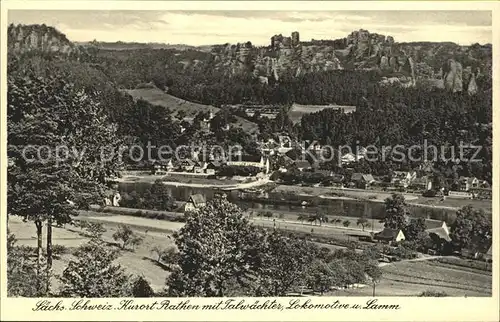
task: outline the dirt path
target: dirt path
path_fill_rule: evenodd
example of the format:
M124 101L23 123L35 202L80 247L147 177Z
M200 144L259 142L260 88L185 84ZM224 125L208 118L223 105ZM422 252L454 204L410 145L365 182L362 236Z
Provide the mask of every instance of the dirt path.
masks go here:
M398 263L407 262L415 262L431 260L446 257L444 256L428 256L424 255L424 256L412 259L407 259L396 262L387 263L383 262L384 263L379 263L379 267L385 267L383 266L393 265Z
M269 181L268 177L263 179L258 179L254 181L246 183L233 184L225 185L205 184L195 183L173 182L163 181L163 184L171 186L180 187L204 188L212 188L224 190L234 190L252 188L261 186L267 184Z
M301 227L317 229L315 228L321 228L348 232L349 231L360 233L369 237L370 233L367 229L363 230L362 228L352 227L343 227L332 225L325 224L319 225L313 225L302 223L298 221L289 220L283 219L276 219L276 221L271 220L260 217L252 217L251 220L255 222L264 223L268 223L272 226L275 222L277 225L283 223L294 225Z

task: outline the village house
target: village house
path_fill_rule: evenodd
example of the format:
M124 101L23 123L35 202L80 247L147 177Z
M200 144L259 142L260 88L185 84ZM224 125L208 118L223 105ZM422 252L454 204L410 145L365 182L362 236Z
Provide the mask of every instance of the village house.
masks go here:
M166 160L161 160L160 159L159 164L162 170L166 170L167 172L171 172L173 171L175 167L172 159L168 159Z
M427 228L426 231L432 239L432 235L448 242L450 242L451 241L449 228L446 223L447 222L434 220L426 219L425 223Z
M483 255L483 259L488 262L491 262L492 260L492 246L490 246L487 252Z
M194 162L193 171L194 173L198 173L199 174L204 173L205 167L206 167L206 163L204 162Z
M293 150L292 144L292 140L287 136L279 136L279 145L276 150L278 153L279 154L285 154L290 151Z
M425 190L431 190L432 188L432 179L428 176L422 176L422 177L414 179L411 184L410 187L415 189L427 191Z
M206 205L206 201L203 195L199 194L193 194L195 195L191 195L189 199L186 203L184 209L185 212L191 212L204 207Z
M239 161L228 161L227 160L226 165L231 166L252 167L262 168L265 173L268 173L270 168L270 162L268 157L260 156L256 156L244 155L238 157Z
M412 182L416 179L416 172L412 171L393 171L393 176L391 180L391 184L395 187L402 188L408 188Z
M375 180L371 174L354 173L351 177L351 182L354 183L357 188L364 189L368 188L369 186L375 182Z
M210 130L210 122L215 116L213 112L211 111L208 116L203 118L200 122L200 127L205 130Z
M384 228L384 230L374 234L374 240L376 240L380 242L391 244L395 242L397 242L405 240L405 238L404 234L401 229L394 229Z
M266 141L262 141L258 142L257 143L260 149L261 153L265 154L274 155L276 150L278 149L279 145L274 139L271 138Z
M205 173L209 175L215 175L216 171L221 167L221 163L219 161L215 160L207 163L205 169Z
M365 158L367 153L368 152L366 148L362 147L361 147L357 149L356 154L356 160L358 161Z
M343 165L352 163L356 161L357 161L356 156L352 153L346 153L348 154L344 154L341 158L341 164Z
M193 172L194 170L195 162L189 159L186 159L179 162L179 167L180 171L185 172Z
M458 180L458 185L459 191L463 191L467 192L472 189L477 188L479 184L479 180L477 178L473 177L460 177Z

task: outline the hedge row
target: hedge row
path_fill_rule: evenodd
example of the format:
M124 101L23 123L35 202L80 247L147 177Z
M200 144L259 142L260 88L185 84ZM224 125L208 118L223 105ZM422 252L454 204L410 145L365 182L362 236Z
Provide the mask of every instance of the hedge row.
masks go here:
M444 257L442 258L437 258L436 261L440 262L440 263L453 265L463 267L475 269L488 271L492 272L492 263L487 263L483 261L477 260L469 260L457 258L449 257Z
M130 209L110 208L102 208L97 212L102 212L109 213L125 215L144 218L153 219L163 220L175 222L185 222L185 216L181 213L177 214L164 212L153 211L144 210L130 211Z

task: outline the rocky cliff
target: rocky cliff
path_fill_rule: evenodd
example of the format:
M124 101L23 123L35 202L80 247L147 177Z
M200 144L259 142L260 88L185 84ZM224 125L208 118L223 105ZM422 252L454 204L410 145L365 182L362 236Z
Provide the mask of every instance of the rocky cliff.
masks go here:
M458 91L467 90L472 81L470 93L474 93L477 89L476 79L478 75L475 71L472 78L468 75L463 76L465 66L474 70L484 70L486 74L491 75L491 45L460 46L453 43L435 43L429 42L397 43L392 36L386 36L360 29L341 39L301 41L298 32L293 32L289 38L280 34L271 37L269 45L262 47L253 47L250 42L234 45L214 46L211 53L214 57L215 68L226 69L233 73L242 73L249 72L263 82L267 82L268 77L278 80L284 75L297 76L304 73L327 70L350 69L379 70L386 79L395 79L411 87L420 79L439 80L441 86L451 91Z
M307 46L300 43L299 32L293 32L291 37L284 37L282 34L271 37L270 45L263 47L253 47L250 42L233 45L227 44L220 46L214 46L212 52L216 68L229 70L233 73L251 72L263 82L267 82L266 78L271 77L278 80L286 74L294 77L306 72L312 72L322 70L331 70L342 69L340 61L337 57L333 47L318 45Z
M272 77L277 80L285 74L296 76L309 72L344 69L345 68L368 69L377 68L386 73L401 73L410 78L415 79L415 66L412 58L399 48L393 48L394 41L392 37L369 32L365 30L360 30L352 33L346 38L332 41L314 40L307 42L301 42L299 32L293 32L290 38L279 34L271 37L269 46L259 47L253 47L250 42L233 45L214 46L212 51L217 68L228 68L232 73L241 72L251 72L257 77Z
M20 54L32 51L37 51L54 54L60 54L66 56L78 55L80 53L81 49L68 40L65 35L54 28L44 25L15 25L11 24L8 29L8 49L10 54Z
M177 51L174 59L165 67L172 68L179 68L186 73L195 70L218 70L229 75L239 74L252 75L262 83L267 83L271 80L278 81L285 77L296 77L306 73L344 69L378 70L381 74L385 84L399 83L408 86L414 86L418 80L429 80L428 83L440 86L454 92L467 91L472 95L480 89L486 78L491 80L492 52L492 45L482 45L462 46L452 43L415 42L411 43L396 43L393 37L373 33L363 29L350 33L347 37L339 39L301 41L299 32L292 32L291 36L275 35L271 37L268 46L256 47L250 42L212 46L209 53L195 50ZM54 28L43 25L10 25L8 29L8 43L9 55L19 55L27 52L34 51L89 61L93 54L93 43L83 47L76 45L69 41L65 35Z

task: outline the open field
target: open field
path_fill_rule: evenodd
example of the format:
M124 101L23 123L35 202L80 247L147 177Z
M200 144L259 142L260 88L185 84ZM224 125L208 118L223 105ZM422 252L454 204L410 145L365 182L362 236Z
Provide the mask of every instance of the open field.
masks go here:
M157 88L144 88L140 89L135 89L125 91L135 99L143 99L154 105L162 106L170 109L176 114L180 111L184 111L187 119L193 119L199 112L206 111L215 113L219 112L219 108L213 106L200 104L184 100L168 94ZM258 126L254 123L240 117L236 117L237 121L235 125L242 128L245 132L252 134L258 132Z
M356 106L330 105L299 105L301 104L293 104L288 113L289 116L292 122L296 123L300 122L303 115L314 113L326 109L334 109L336 110L343 109L345 113L351 113L356 110Z
M184 223L166 221L164 220L157 220L137 217L118 215L110 216L90 216L80 217L83 219L90 221L102 222L108 224L114 224L118 225L123 224L130 226L136 229L139 228L143 228L146 230L153 230L167 232L173 232L178 230L184 226Z
M376 287L376 295L381 296L417 296L426 290L441 291L446 293L450 296L492 296L492 279L491 272L479 270L473 270L454 265L443 265L436 261L421 261L415 262L403 261L387 265L382 268L383 274L382 280ZM372 296L372 287L365 287L365 288L340 291L335 293L336 296Z
M417 261L405 261L388 264L382 268L384 276L376 288L376 294L380 296L415 296L427 290L443 291L452 296L491 296L492 280L491 271L484 270L466 266L465 260L457 259L442 262L438 260ZM184 224L165 221L102 213L88 212L79 217L79 219L102 223L107 230L103 236L104 241L110 244L114 244L112 236L119 224L127 224L137 233L144 238L143 242L134 252L128 251L122 251L122 256L117 260L130 274L143 275L151 284L156 291L162 290L169 272L155 263L151 251L154 246L166 247L173 244L173 240L169 238L172 232L179 229ZM355 228L346 230L342 227L329 227L281 221L277 219L276 227L292 232L309 232L314 228L314 235L321 235L355 241L356 237L350 237L350 231L354 234L363 234L360 230ZM87 237L81 235L79 229L71 226L64 228L53 227L53 245L63 245L71 249L75 248L88 241ZM9 217L9 230L15 234L19 244L36 247L36 233L34 224L22 222L18 217ZM333 295L340 296L371 296L373 288L368 287L338 291ZM72 257L69 253L54 261L54 275L60 275ZM273 220L258 218L253 221L255 225L269 228L275 226ZM343 247L318 243L318 246L338 249ZM58 287L57 280L54 278L54 286ZM45 238L46 232L44 227L43 235Z
M129 274L142 275L150 282L152 287L155 291L159 291L163 289L165 284L165 280L169 273L153 261L154 256L150 250L156 245L163 247L167 247L173 245L173 241L164 233L146 232L142 229L132 228L144 238L142 244L137 247L134 252L128 251L122 251L117 263L121 264ZM80 235L80 230L73 227L59 228L53 227L53 245L63 245L71 249L73 249L87 242L89 238ZM15 234L19 245L24 245L36 247L36 231L33 223L24 223L20 219L13 216L9 220L9 228L11 232ZM74 257L70 254L65 254L58 259L54 259L53 268L54 275L61 275L68 262ZM103 241L113 244L112 236L116 229L117 223L113 221L104 222L104 226L107 230L103 236ZM58 281L54 277L54 287L58 287ZM47 236L45 227L43 231L43 237Z
M461 199L455 198L446 198L445 200L441 200L441 198L431 198L427 197L419 196L417 200L413 201L412 200L412 204L423 205L437 207L444 207L461 208L468 205L472 205L474 208L478 208L482 209L486 212L492 212L492 200Z

